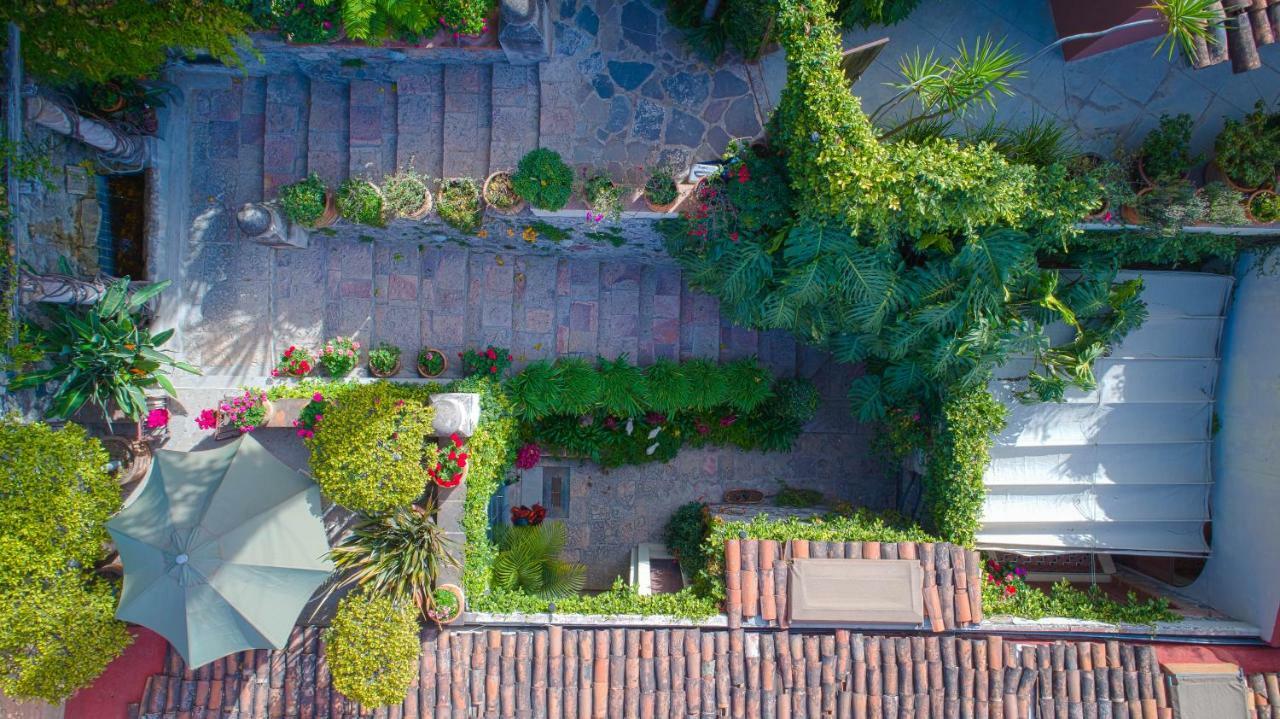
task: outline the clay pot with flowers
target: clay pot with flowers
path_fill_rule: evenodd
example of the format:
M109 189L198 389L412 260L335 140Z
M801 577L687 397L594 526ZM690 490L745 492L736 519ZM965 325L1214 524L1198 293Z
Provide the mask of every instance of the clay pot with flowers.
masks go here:
M290 345L282 354L276 366L271 373L273 377L288 377L299 378L304 377L310 373L314 367L314 359L309 351L295 345Z
M491 345L482 350L469 349L459 355L465 376L486 376L500 379L510 366L513 358L507 349Z
M434 461L428 459L427 468L427 473L437 486L448 489L455 488L461 485L467 472L469 456L464 447L464 440L459 434L452 433L447 444L436 448Z
M465 599L462 589L455 584L439 584L435 589L432 596L432 606L427 612L428 618L440 625L452 624L461 616L465 603Z
M246 390L243 395L225 399L214 408L203 409L195 419L198 428L205 430L216 430L214 438L220 440L251 432L257 428L263 426L270 412L271 404L265 393L256 393Z
M448 368L448 361L446 355L441 351L435 348L423 347L417 355L416 365L419 375L425 378L434 378L440 376Z
M530 507L521 505L511 509L511 522L513 526L538 526L542 524L546 517L547 513L544 506L536 503Z
M342 378L349 374L358 364L360 343L349 337L343 337L339 336L327 341L321 349L319 360L331 378Z

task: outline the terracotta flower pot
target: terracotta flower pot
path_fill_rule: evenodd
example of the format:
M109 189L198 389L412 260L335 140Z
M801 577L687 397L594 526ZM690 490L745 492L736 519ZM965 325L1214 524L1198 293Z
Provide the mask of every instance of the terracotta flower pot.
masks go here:
M649 211L657 213L670 213L679 203L681 199L678 194L676 199L670 203L663 205L655 205L647 196L643 196L645 204Z
M402 362L401 358L397 358L394 367L389 371L384 373L378 370L370 363L368 367L370 374L375 377L382 378L392 377L398 374L402 367Z
M1265 222L1258 219L1253 215L1252 205L1255 199L1267 195L1276 195L1274 191L1266 189L1260 189L1250 194L1244 205L1246 215L1251 222L1257 225L1265 225L1276 224L1276 221Z
M457 606L455 612L449 617L441 619L438 622L443 625L452 624L458 620L465 609L465 596L462 589L455 584L439 584L435 589L446 591L454 595L457 600Z
M340 216L336 206L336 199L332 190L326 188L325 208L322 214L311 226L317 229L332 226Z
M1099 209L1085 217L1085 220L1101 221L1105 221L1110 209L1110 205L1108 200L1104 198Z
M523 211L526 205L526 201L517 195L517 202L514 206L507 208L501 208L491 203L488 198L490 185L497 176L504 175L509 178L511 174L509 171L499 171L490 174L486 179L482 188L482 198L486 206L503 215L515 215Z
M409 219L419 221L427 217L432 211L434 204L433 196L429 189L424 189L424 200L422 204L418 209L406 216Z
M1249 187L1241 185L1233 180L1218 164L1215 157L1206 168L1205 173L1207 181L1221 181L1236 191L1245 195L1249 195L1260 189L1272 189L1272 185L1267 183L1257 187Z
M419 375L425 378L433 378L438 377L447 371L449 365L447 354L436 348L428 348L428 351L433 352L440 356L443 362L439 371L433 374L428 372L424 366L420 362L416 364Z
M1121 208L1121 216L1125 223L1132 225L1142 225L1146 224L1146 219L1138 212L1137 205L1143 196L1150 193L1153 188L1149 186L1140 190L1137 194L1138 198L1133 206L1126 205Z

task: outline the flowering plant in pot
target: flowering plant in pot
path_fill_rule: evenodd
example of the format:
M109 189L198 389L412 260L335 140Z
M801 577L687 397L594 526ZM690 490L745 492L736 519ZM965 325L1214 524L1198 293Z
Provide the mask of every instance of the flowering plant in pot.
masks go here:
M589 208L587 214L588 219L596 224L605 220L614 221L620 219L622 204L622 188L614 182L605 174L597 173L587 177L583 185L583 196Z
M316 392L309 403L300 411L299 418L293 421L293 425L296 429L296 435L305 439L314 437L315 432L323 419L324 413L328 407L328 403L321 392Z
M445 223L463 232L472 233L480 229L483 221L483 214L480 195L480 189L475 180L468 178L452 178L444 180L440 187L437 213Z
M197 426L202 429L215 429L224 423L237 430L242 434L250 432L263 425L266 419L269 403L265 393L257 393L247 390L242 395L221 402L216 409L203 409L196 419Z
M456 432L450 435L448 446L436 448L436 455L434 463L428 460L427 472L431 479L440 487L451 488L459 486L463 481L466 471L469 455L463 449L464 441Z
M280 359L271 374L274 378L283 376L299 378L308 375L314 367L314 359L308 350L291 344L282 354Z
M643 194L646 204L651 211L658 212L669 212L679 199L679 192L674 175L668 168L658 168L651 171L643 189Z
M491 345L482 350L469 349L459 354L465 376L485 376L500 377L511 364L512 356L507 349Z
M432 607L427 611L428 618L440 625L453 623L460 617L463 610L464 602L462 589L452 584L441 584L434 590L433 595Z
M1246 209L1248 215L1254 223L1265 224L1280 222L1280 196L1269 190L1260 190L1250 195Z
M319 360L331 377L338 378L344 377L354 369L358 362L358 352L360 348L360 343L348 337L339 336L327 341L321 350Z
M511 518L513 526L538 526L546 519L546 509L540 504L536 503L530 507L521 505L511 509Z
M401 349L397 346L383 342L377 347L368 352L368 364L370 373L377 377L385 378L397 375L401 368Z
M443 373L447 368L448 364L447 358L444 353L437 349L425 347L419 351L417 358L417 369L420 375L426 378L432 378L437 377Z
M386 214L395 217L420 220L426 217L432 210L433 202L431 193L427 186L425 177L410 169L402 170L384 181L382 192Z
M516 192L513 185L511 173L506 171L501 171L490 174L483 186L483 196L486 203L497 212L508 215L518 214L524 207L525 202Z
M280 210L291 221L308 227L319 228L330 226L337 220L338 214L332 193L328 191L316 173L312 173L302 180L281 187L279 193Z

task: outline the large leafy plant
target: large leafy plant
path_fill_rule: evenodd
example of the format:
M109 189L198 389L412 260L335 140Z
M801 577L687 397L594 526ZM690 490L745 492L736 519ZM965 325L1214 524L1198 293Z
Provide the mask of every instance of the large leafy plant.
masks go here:
M339 602L331 625L325 632L326 654L334 688L345 696L367 707L401 704L417 674L421 647L416 609L410 601L364 592L352 592Z
M583 565L564 562L559 557L567 541L567 530L562 522L547 522L540 525L514 527L499 525L494 532L494 541L499 550L493 566L493 581L496 588L521 591L544 599L560 599L572 596L580 592L585 581L585 569Z
M1229 178L1242 187L1253 188L1269 186L1275 182L1276 172L1280 164L1280 116L1268 114L1264 103L1260 100L1255 104L1255 109L1240 120L1226 119L1223 129L1215 140L1215 162Z
M91 306L53 305L46 308L46 321L35 342L53 366L18 375L11 384L12 390L31 388L49 382L57 382L50 412L52 416L68 418L87 403L97 406L107 417L113 403L128 419L137 420L146 412L145 390L158 387L173 395L177 393L164 372L172 368L200 375L199 369L160 350L173 334L172 328L153 335L145 325L142 312L147 302L170 286L170 281L156 283L130 294L128 278L111 284L98 302Z
M330 556L341 577L335 588L356 585L369 592L399 600L410 600L425 616L434 606L433 589L441 568L461 566L451 553L450 541L434 518L436 506L429 501L422 506L399 507L384 514L362 517L349 535L331 549Z
M531 151L522 157L512 178L512 183L516 193L536 208L552 211L560 210L567 202L573 190L574 176L572 171L557 152L544 148L539 148Z

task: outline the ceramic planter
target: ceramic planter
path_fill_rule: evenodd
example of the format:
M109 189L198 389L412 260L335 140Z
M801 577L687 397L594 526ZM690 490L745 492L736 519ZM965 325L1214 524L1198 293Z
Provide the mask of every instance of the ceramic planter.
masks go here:
M419 221L425 219L432 211L434 203L433 197L429 189L424 189L424 199L422 205L416 210L405 217L408 219Z
M371 363L367 366L369 371L372 376L380 378L385 378L392 377L398 374L402 367L402 362L401 358L397 358L396 362L391 370L385 373L378 370Z
M339 214L336 205L336 199L332 190L326 189L325 196L325 208L322 214L311 226L317 229L332 226L339 219Z
M1266 190L1272 189L1272 184L1266 183L1257 187L1249 187L1241 185L1233 180L1218 164L1215 159L1205 168L1206 180L1213 181L1215 180L1223 182L1234 190L1245 195L1249 195L1261 189Z
M645 203L649 211L657 213L670 213L679 203L681 198L678 192L675 200L665 205L657 205L650 201L647 195L642 195Z
M1142 197L1151 192L1153 188L1150 185L1140 190L1137 194L1138 198L1133 206L1126 205L1121 208L1121 216L1125 223L1132 225L1142 225L1146 224L1145 220L1138 211L1137 206L1141 201Z
M433 352L440 356L443 361L439 371L434 373L429 373L426 369L420 362L416 363L419 375L425 378L433 378L438 377L448 370L448 356L443 352L434 348L428 348L428 351Z
M1267 189L1261 189L1251 193L1245 203L1245 209L1246 215L1250 221L1256 225L1266 225L1275 224L1276 221L1263 222L1258 219L1253 215L1252 207L1253 203L1257 198L1269 195L1273 196L1277 193Z
M486 179L482 188L482 198L487 206L499 214L508 215L515 215L522 212L526 205L525 199L517 197L517 202L514 206L507 208L501 208L489 202L489 188L494 179L499 176L506 176L509 178L511 173L507 171L498 171L490 174Z
M451 616L438 620L439 625L447 625L456 622L461 616L465 608L465 597L461 588L456 585L447 583L438 585L435 589L446 591L454 595L457 600L457 605L456 610Z

